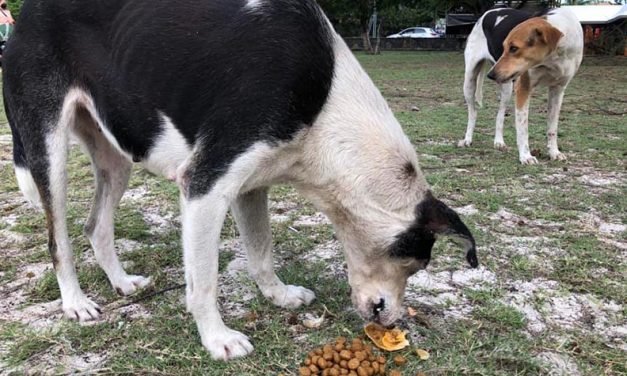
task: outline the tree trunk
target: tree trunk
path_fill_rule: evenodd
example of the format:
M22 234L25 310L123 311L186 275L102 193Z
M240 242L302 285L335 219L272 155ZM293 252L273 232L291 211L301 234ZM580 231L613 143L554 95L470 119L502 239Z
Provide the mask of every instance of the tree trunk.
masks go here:
M363 42L364 47L364 51L369 53L372 52L372 44L371 44L368 31L362 31L362 34L361 34Z
M380 33L381 31L381 26L382 22L378 25L377 32L377 37L376 44L373 51L373 54L377 55L380 54L381 35Z

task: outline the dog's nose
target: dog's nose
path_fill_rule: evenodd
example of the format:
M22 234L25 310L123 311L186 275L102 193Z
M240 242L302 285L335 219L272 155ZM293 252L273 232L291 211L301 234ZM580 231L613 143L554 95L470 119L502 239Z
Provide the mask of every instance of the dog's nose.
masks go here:
M487 77L492 80L495 80L496 78L496 76L493 69L488 72Z
M382 298L380 298L380 302L373 306L373 313L375 317L379 316L380 312L384 310L385 308L385 300Z

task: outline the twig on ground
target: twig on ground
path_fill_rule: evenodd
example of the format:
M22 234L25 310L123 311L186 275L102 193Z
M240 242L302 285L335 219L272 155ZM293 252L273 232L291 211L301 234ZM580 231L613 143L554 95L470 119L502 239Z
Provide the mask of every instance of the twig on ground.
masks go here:
M597 110L596 112L600 112L607 115L616 116L622 116L627 115L627 111L620 112L616 112L609 109L604 108L598 105L595 106Z
M323 315L327 315L333 317L333 318L337 318L337 315L333 313L323 304L323 306L324 310Z
M144 301L167 292L183 288L187 285L185 284L180 284L172 286L171 286L161 290L157 291L144 295L125 303L111 309L119 309Z

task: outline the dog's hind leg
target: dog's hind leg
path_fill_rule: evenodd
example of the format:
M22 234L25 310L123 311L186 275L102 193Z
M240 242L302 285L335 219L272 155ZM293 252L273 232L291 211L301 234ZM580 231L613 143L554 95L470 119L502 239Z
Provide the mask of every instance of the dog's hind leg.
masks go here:
M37 153L37 158L29 158L29 164L35 183L38 187L46 217L49 237L48 247L52 257L62 300L62 308L67 317L83 321L98 318L101 309L81 291L74 264L74 257L67 229L66 209L67 193L67 177L66 166L68 155L68 138L70 125L74 118L74 113L71 99L66 98L59 120L45 135L45 141L40 143L29 140L30 146L39 144L44 147L29 152L30 157Z
M113 147L99 129L99 125L94 121L92 116L83 107L78 107L74 131L91 157L96 185L94 200L90 214L84 228L84 232L91 242L98 263L104 271L114 289L121 295L129 295L149 284L151 279L133 275L128 275L123 268L115 252L114 243L114 213L127 186L131 169L131 163Z
M241 237L248 255L248 269L250 274L256 282L264 296L278 306L290 308L296 308L302 305L311 303L315 298L315 294L311 291L300 286L286 285L278 278L274 270L272 251L272 237L268 214L266 189L258 189L239 196L232 206L232 211L241 234Z
M471 145L477 118L477 84L479 75L483 73L483 65L488 63L484 60L475 60L471 59L466 61L466 66L463 90L468 110L468 118L466 134L464 139L458 142L458 147L466 147Z
M506 150L506 145L504 141L503 135L505 116L508 104L511 98L513 90L513 82L508 82L501 85L500 98L500 103L499 108L496 119L495 135L494 142L494 147L499 150Z
M548 152L551 160L566 160L566 156L562 153L560 151L557 144L559 116L562 104L565 88L565 86L555 86L549 88L548 105L547 137L548 141Z

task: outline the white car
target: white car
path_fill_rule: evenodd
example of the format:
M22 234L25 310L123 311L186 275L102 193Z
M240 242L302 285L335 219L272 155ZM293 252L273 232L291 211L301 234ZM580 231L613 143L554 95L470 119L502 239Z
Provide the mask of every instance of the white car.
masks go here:
M431 28L423 27L413 27L401 31L401 32L387 36L387 38L438 38L441 36Z

